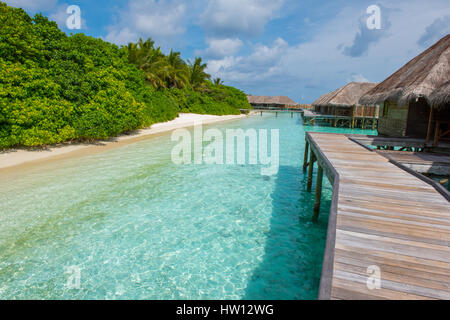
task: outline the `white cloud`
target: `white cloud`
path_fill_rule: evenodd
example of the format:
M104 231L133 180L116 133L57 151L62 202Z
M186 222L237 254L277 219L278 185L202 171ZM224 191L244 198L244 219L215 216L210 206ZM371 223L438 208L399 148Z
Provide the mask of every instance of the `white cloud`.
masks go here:
M183 1L175 0L130 0L128 9L121 14L119 23L110 27L108 35L106 37L107 40L118 44L125 44L132 41L136 41L140 37L146 38L151 37L155 40L163 43L178 35L182 34L186 31L184 25L184 18L186 11L186 7Z
M208 62L208 66L206 71L210 74L214 76L219 76L223 74L227 73L228 69L234 65L238 64L242 58L240 57L236 58L231 56L216 60L209 60Z
M259 44L254 46L251 55L244 57L225 57L224 59L208 60L208 72L215 76L232 81L245 82L251 82L257 79L266 79L272 76L277 76L282 72L279 58L286 53L286 51L289 47L287 42L281 38L279 38L270 46Z
M51 15L50 13L49 19L56 22L60 28L65 28L68 15L66 12L67 9L67 5L59 5L56 9Z
M57 4L58 0L2 0L5 2L9 5L15 7L22 8L33 12L36 11L46 11L54 8Z
M200 23L207 34L211 34L215 37L232 37L241 35L250 36L258 35L263 33L265 25L269 21L275 17L277 12L283 4L285 0L211 0L208 4L207 8L200 17Z
M348 77L347 82L370 82L370 80L369 80L361 74L351 74L349 78Z
M201 55L207 58L215 59L219 59L224 57L231 56L238 52L242 48L243 43L240 39L237 38L233 39L207 39L208 47L204 50L197 50L195 55Z
M369 29L367 26L367 15L360 16L360 20L359 29L355 36L352 44L343 48L342 52L346 55L353 57L359 57L365 55L372 46L383 38L389 35L389 31L391 24L389 17L391 10L387 8L383 7L379 9L382 12L381 17L381 29Z
M436 42L445 35L450 33L450 14L445 16L437 19L431 24L427 27L424 33L418 41L418 44L422 46L422 47L426 47L431 45Z
M118 44L126 44L130 42L136 41L139 37L139 35L135 32L126 27L122 29L117 28L113 28L108 34L105 38L106 41Z
M226 59L210 61L212 65L210 72L228 82L254 94L286 94L295 99L305 95L305 102L311 102L322 94L335 89L351 81L382 81L425 49L417 44L428 26L432 25L438 18L444 17L450 13L447 1L443 0L433 1L433 5L417 0L405 0L392 3L379 3L384 7L389 8L389 31L366 48L363 55L344 55L342 48L355 44L355 35L361 28L360 20L365 16L366 6L349 6L344 8L330 20L320 25L315 31L315 35L309 41L290 46L281 39L270 46L256 45L248 56L227 57Z

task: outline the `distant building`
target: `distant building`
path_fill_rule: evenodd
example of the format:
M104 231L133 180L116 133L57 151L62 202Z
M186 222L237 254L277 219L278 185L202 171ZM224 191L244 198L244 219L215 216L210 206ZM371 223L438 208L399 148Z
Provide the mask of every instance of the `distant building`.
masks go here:
M258 109L280 109L293 108L297 108L299 105L288 97L286 96L277 96L273 97L267 96L256 96L250 95L246 97L253 108Z
M435 146L439 141L450 140L450 35L448 35L426 50L378 85L361 97L359 103L368 105L379 104L381 108L378 130L379 134L394 137L406 137L433 140Z
M324 94L312 104L316 112L325 115L329 115L355 117L369 116L372 117L378 117L377 109L374 105L367 107L362 107L357 101L366 93L377 85L376 83L360 82L351 82L346 85L332 92Z

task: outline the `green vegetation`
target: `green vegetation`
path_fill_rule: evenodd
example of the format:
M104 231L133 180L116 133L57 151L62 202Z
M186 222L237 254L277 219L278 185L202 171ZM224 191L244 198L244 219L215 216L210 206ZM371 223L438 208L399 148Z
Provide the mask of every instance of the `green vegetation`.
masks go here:
M146 77L146 81L159 90L164 90L165 94L170 97L178 105L180 112L191 112L193 113L223 115L228 114L240 114L239 109L247 109L251 108L244 93L237 89L223 85L221 79L215 79L214 82L210 81L210 75L205 72L207 65L198 57L192 62L187 63L180 58L180 53L172 51L166 56L162 53L160 47L155 47L154 42L150 39L144 42L141 38L137 44L130 43L127 47L129 62L135 65L145 73Z
M81 34L68 36L58 29L58 25L39 14L32 18L21 9L12 8L0 1L0 149L20 146L33 147L75 140L86 140L103 139L150 125L154 123L173 119L181 112L190 112L214 114L239 114L239 108L250 108L246 98L241 91L231 87L223 86L220 81L213 84L205 71L206 66L199 57L189 64L180 59L180 53L171 51L168 55L164 55L159 48L155 48L152 40L143 41L120 48L110 43Z

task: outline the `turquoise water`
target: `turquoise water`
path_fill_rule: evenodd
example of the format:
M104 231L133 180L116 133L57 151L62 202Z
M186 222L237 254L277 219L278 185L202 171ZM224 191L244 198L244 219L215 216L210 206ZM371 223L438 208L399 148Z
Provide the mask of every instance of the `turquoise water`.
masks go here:
M277 176L261 177L259 165L173 165L169 154L175 143L170 140L170 133L104 152L51 162L28 169L20 173L2 176L0 182L0 299L317 299L332 189L329 183L325 181L321 215L317 224L311 223L314 195L306 192L306 180L301 170L305 133L299 118L281 115L266 114L216 125L218 129L233 128L280 128L280 168ZM70 275L67 268L73 266L80 270L80 288L67 287ZM360 130L343 130L332 128L319 128L324 131L361 133Z

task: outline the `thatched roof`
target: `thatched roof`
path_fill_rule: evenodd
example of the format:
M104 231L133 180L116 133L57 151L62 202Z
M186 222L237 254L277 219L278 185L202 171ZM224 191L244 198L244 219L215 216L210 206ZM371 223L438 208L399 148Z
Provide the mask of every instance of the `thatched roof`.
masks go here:
M360 100L360 104L380 104L386 101L395 102L402 105L407 103L412 100L419 98L424 98L428 103L432 104L431 99L432 92L439 91L435 96L435 107L440 107L447 103L448 105L448 94L443 94L449 90L444 85L450 81L450 35L447 35L431 47L413 59L400 69L366 94Z
M359 100L361 96L373 88L378 84L374 83L370 83L350 82L350 83L332 92L326 94L322 96L318 99L311 105L316 106L350 106L357 105Z
M429 99L432 106L439 108L444 108L449 107L450 103L450 81L449 81L436 90L431 94Z
M318 98L317 100L312 103L313 106L317 106L326 105L326 104L336 93L339 89L336 90L332 92L327 93Z
M268 104L283 105L294 106L298 104L289 98L290 97L284 96L277 96L273 97L267 96L250 96L252 95L248 96L247 97L250 104Z

